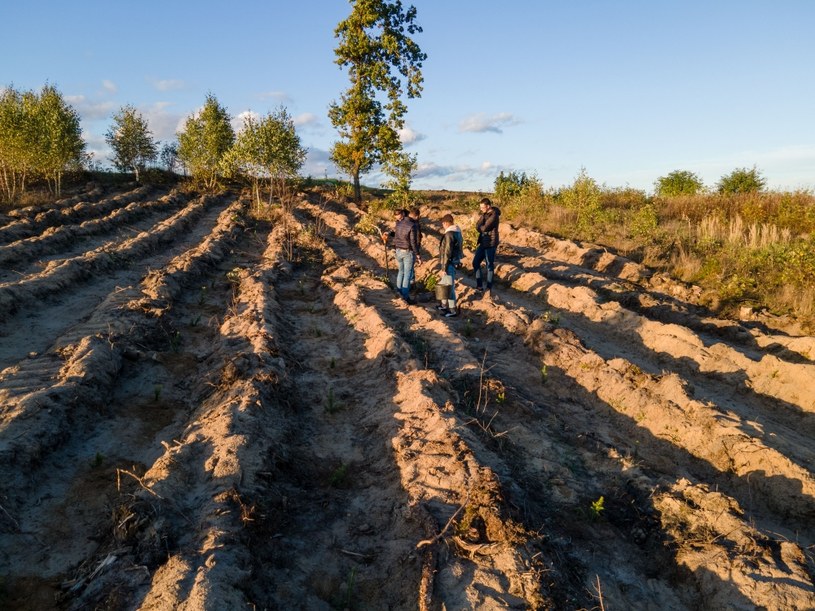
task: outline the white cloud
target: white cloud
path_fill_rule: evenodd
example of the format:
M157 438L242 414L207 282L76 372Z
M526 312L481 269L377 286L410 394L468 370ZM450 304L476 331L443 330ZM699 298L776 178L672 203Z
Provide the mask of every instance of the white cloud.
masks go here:
M233 117L231 121L231 124L235 132L241 131L244 127L245 119L250 118L257 122L261 119L260 115L256 112L251 110L246 110Z
M151 79L152 86L158 91L164 92L184 89L187 85L185 81L177 79Z
M478 113L465 118L459 123L459 131L463 132L480 133L490 132L499 134L503 133L503 128L518 125L521 121L510 113L500 113L489 115L482 113Z
M102 87L105 92L112 95L118 93L118 88L116 84L112 81L107 79L102 81Z
M401 143L406 145L410 145L425 139L426 136L417 132L411 128L406 126L398 131L399 138Z

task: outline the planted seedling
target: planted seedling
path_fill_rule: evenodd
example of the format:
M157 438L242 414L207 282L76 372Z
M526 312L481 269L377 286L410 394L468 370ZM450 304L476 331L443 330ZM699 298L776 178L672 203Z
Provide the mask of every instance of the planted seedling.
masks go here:
M325 403L325 411L330 414L333 414L341 410L342 408L341 404L336 400L334 393L333 388L329 388Z
M349 477L348 474L349 465L345 464L341 464L338 468L333 471L329 477L329 485L334 488L343 488L347 486Z
M602 513L605 509L604 504L604 496L601 495L597 500L593 501L590 505L590 515L592 520L596 520L600 519Z

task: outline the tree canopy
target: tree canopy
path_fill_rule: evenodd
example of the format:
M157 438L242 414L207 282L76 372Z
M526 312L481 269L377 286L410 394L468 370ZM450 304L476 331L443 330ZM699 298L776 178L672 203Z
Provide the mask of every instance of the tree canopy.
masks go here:
M693 172L687 171L676 170L663 177L659 177L655 183L656 196L669 197L684 195L696 195L704 190L704 185L701 179Z
M186 120L183 130L178 133L178 157L185 164L193 178L200 181L208 189L214 188L220 175L222 159L235 141L235 134L230 122L231 117L212 94L208 94L204 106L201 111L192 115Z
M751 169L743 168L738 168L734 170L729 174L723 176L717 184L717 192L724 194L747 193L762 192L766 184L766 179L762 177L760 172L755 166Z
M12 87L7 87L0 92L0 191L6 200L11 201L26 191L27 184L33 179L44 179L53 193L60 196L63 172L79 168L85 159L85 143L82 137L79 115L65 100L61 93L53 85L45 85L39 93L31 91L20 92Z
M260 181L265 178L269 180L269 199L270 203L277 184L277 191L281 193L286 180L297 175L305 160L307 151L302 145L293 120L285 108L281 107L258 120L250 115L245 117L243 127L238 133L234 144L225 156L223 162L225 170L230 173L240 172L250 177L253 182L253 188L258 205L260 204Z
M412 5L405 10L400 0L393 2L382 0L350 0L352 7L350 16L339 23L334 32L340 42L335 50L337 65L348 69L350 86L329 108L329 118L342 137L332 146L331 157L335 164L353 178L355 200L360 201L360 175L368 172L378 163L386 162L401 151L402 146L398 133L404 126L404 117L408 109L403 98L421 97L423 79L421 71L422 64L426 57L412 37L423 30L415 23L416 9Z
M113 116L113 122L106 135L106 140L113 152L113 163L121 171L133 171L137 182L139 182L139 172L145 167L147 163L156 159L158 154L158 148L146 121L142 116L132 105L125 105Z

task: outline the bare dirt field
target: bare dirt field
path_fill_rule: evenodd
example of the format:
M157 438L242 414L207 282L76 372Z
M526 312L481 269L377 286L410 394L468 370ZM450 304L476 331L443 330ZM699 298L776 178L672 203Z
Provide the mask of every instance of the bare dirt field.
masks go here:
M467 273L460 280L461 317L439 318L430 300L407 306L389 289L382 242L355 230L362 212L314 192L298 197L289 211L276 206L268 221L252 217L249 200L237 195L201 196L143 186L110 194L94 188L54 204L0 216L0 609L654 609L814 609L815 529L815 339L768 320L720 321L698 305L701 293L605 251L502 224L494 301L480 299ZM416 276L434 270L442 209L427 209L424 244L428 257ZM476 218L461 214L456 219L466 229Z

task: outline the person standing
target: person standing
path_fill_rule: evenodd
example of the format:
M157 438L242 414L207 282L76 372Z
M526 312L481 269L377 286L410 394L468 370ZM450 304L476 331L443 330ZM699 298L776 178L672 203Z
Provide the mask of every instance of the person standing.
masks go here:
M420 211L418 207L414 207L410 209L408 216L415 222L417 229L418 244L419 248L419 252L421 252L421 249L423 234L420 222ZM413 287L415 278L415 269L413 269L411 275L409 282L409 286Z
M442 279L450 281L450 292L446 300L441 300L440 304L435 307L446 317L454 317L458 315L458 310L456 304L455 282L456 270L461 262L463 242L463 236L460 228L455 224L451 214L447 214L442 217L443 234L440 239L439 250L439 262L441 273L450 277Z
M485 298L490 299L494 275L495 257L497 247L499 243L499 230L500 210L494 206L489 198L484 197L479 204L481 215L476 224L476 229L478 233L478 242L473 261L476 281L476 290L484 293ZM486 278L482 275L481 263L486 261Z
M395 256L398 269L396 287L401 296L407 303L411 303L409 293L411 277L415 263L421 263L418 239L418 229L415 222L409 217L405 209L396 210L396 224L394 232L394 247L397 251Z

